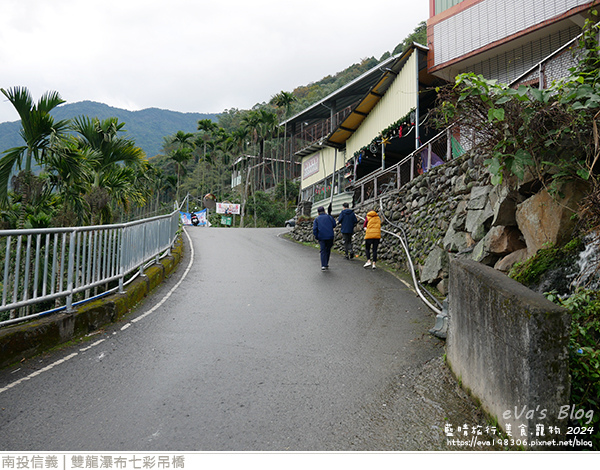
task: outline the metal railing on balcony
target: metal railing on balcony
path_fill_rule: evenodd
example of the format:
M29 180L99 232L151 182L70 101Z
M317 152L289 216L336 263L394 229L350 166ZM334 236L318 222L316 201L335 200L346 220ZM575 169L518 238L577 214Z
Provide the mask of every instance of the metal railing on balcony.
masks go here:
M567 77L570 68L577 66L578 60L577 52L580 39L582 35L580 34L549 55L522 75L510 82L509 86L514 87L521 85L537 86L541 89L547 89L552 82Z
M348 115L350 115L356 103L337 112L334 116L334 123L333 127L331 118L325 119L314 124L310 125L301 125L301 129L294 136L291 152L296 153L308 147L313 144L323 140L328 137L338 124L344 121Z
M394 166L371 173L357 181L347 190L354 190L354 204L360 204L374 200L390 191L398 190L417 176L440 163L444 163L475 147L478 143L479 138L466 122L459 125L451 126L417 149ZM570 69L578 64L578 47L582 35L578 35L542 60L526 72L509 83L512 88L521 85L538 86L545 89L554 81L567 77Z
M6 325L33 318L57 309L72 310L74 301L90 299L99 290L109 291L116 290L123 292L125 278L138 269L143 273L143 266L153 259L157 261L162 253L169 251L175 240L179 226L179 210L170 214L124 224L81 227L14 230L0 230L0 275L1 289L0 326Z
M418 176L437 166L461 155L473 146L473 138L466 133L459 134L454 126L450 126L419 147L409 155L389 168L382 168L363 177L352 184L346 191L354 191L354 205L360 205L375 200L387 193L397 191Z

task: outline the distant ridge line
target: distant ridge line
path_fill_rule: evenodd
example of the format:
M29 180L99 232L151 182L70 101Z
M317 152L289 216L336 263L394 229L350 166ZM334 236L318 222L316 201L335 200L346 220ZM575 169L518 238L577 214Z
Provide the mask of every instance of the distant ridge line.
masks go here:
M69 119L84 115L93 118L105 119L111 117L115 117L121 122L125 123L124 127L128 137L133 139L138 147L142 148L149 158L160 154L165 137L175 134L179 130L186 132L196 132L198 120L211 119L216 121L219 115L218 113L201 113L172 111L153 107L134 111L113 107L103 103L87 100L71 103L66 103L52 110L51 114L58 120ZM23 145L23 141L19 135L20 120L10 122L0 123L0 154L11 148Z

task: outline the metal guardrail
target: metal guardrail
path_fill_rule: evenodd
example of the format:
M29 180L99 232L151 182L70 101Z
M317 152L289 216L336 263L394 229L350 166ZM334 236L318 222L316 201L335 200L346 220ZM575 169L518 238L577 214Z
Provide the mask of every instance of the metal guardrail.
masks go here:
M143 266L154 258L158 260L161 254L171 248L175 240L179 226L179 210L170 214L124 224L65 228L13 230L0 230L0 281L1 285L0 326L26 320L60 307L71 312L74 300L90 299L91 290L115 284L119 292L123 292L124 278L137 269L143 273Z
M314 144L327 138L335 127L347 118L352 112L352 111L359 102L358 101L350 105L339 111L334 116L332 125L332 118L328 118L311 125L305 126L303 124L301 130L297 132L292 140L292 146L291 151L293 154L301 151Z

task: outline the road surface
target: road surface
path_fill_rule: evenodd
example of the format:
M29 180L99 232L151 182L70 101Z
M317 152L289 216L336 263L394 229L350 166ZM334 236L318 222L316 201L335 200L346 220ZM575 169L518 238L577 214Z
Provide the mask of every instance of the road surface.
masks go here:
M334 252L329 271L321 272L318 249L293 242L282 236L288 229L240 229L187 227L186 253L176 272L122 322L90 336L87 340L0 371L0 451L270 451L445 450L444 427L445 423L481 419L442 366L443 342L426 334L434 323L434 316L406 285L385 270L365 270L359 260L348 261Z

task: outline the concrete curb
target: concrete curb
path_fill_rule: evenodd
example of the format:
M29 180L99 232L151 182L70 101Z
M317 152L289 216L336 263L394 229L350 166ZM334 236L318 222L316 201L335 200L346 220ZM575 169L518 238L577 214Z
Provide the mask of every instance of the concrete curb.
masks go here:
M102 327L122 319L145 297L171 274L182 259L184 250L182 240L180 237L171 251L171 255L164 258L144 271L144 276L140 276L128 285L124 294L115 293L100 299L83 304L72 313L60 313L25 323L4 328L0 330L0 369L16 362L35 356L61 344L84 336Z

